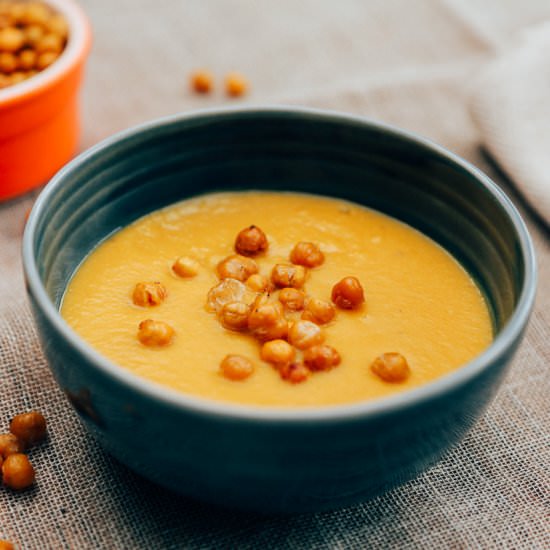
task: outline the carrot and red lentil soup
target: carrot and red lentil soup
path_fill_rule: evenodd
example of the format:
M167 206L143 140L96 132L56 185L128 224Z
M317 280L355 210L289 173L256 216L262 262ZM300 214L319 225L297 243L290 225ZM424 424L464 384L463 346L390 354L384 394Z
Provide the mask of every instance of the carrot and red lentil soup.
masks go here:
M488 346L493 336L490 314L480 291L461 265L439 245L409 226L380 213L342 200L303 194L267 192L215 193L193 198L149 214L120 231L98 246L78 269L68 287L62 305L62 315L81 336L106 357L135 374L186 393L222 401L269 406L308 406L338 404L379 398L424 384L461 366Z

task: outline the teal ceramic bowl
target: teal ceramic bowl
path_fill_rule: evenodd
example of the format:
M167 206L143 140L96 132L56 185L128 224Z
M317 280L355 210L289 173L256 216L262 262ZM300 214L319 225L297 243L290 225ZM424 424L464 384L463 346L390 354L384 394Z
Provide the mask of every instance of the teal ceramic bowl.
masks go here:
M23 255L28 291L43 349L56 380L100 444L131 469L171 489L208 502L260 512L298 512L330 509L361 502L412 478L435 462L470 429L494 396L525 329L534 300L536 277L533 247L523 222L508 198L487 176L446 150L409 133L358 117L310 110L269 108L263 109L210 111L155 121L110 138L75 159L54 177L37 201L26 226ZM292 190L344 198L379 210L417 227L452 252L472 274L484 292L494 315L495 340L483 353L458 370L420 388L381 400L328 407L278 409L225 404L178 393L140 378L102 357L73 332L60 316L59 305L69 279L84 258L106 236L152 210L203 192L234 189Z

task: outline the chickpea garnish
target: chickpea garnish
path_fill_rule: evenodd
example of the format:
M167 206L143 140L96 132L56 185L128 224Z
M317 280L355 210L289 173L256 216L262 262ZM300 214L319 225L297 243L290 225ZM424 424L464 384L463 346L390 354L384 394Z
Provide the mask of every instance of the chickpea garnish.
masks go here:
M46 68L52 64L58 57L58 53L49 51L39 54L36 63L36 67L38 70L42 70Z
M24 24L37 24L44 25L47 21L50 16L50 13L47 7L39 2L34 2L26 5L21 17L21 22Z
M32 50L29 49L21 51L17 59L18 68L21 69L28 70L33 69L36 63L37 57L36 52Z
M132 299L134 304L143 307L159 306L164 301L167 295L167 291L164 285L159 282L148 282L144 283L137 283L132 294Z
M284 318L281 304L278 302L261 303L254 305L248 319L248 327L252 334L261 341L287 338L288 330L288 322Z
M251 308L246 304L242 302L231 302L223 306L219 316L221 324L227 329L237 331L242 331L248 329L248 320Z
M22 453L24 450L24 446L23 442L18 439L14 434L10 433L8 434L0 434L0 455L4 458L12 454Z
M231 255L220 262L217 267L217 271L220 279L232 278L242 282L246 281L251 275L258 273L258 267L256 263L253 259L240 255Z
M328 370L335 366L339 365L341 361L340 355L334 347L325 344L320 345L316 345L306 349L304 352L304 363L311 371L323 371Z
M277 264L272 268L271 279L275 286L282 288L286 287L299 288L303 287L306 277L306 271L303 266L299 266L284 264Z
M50 33L43 36L38 42L35 47L35 49L38 54L46 52L53 52L57 54L61 52L63 48L63 40L58 34Z
M243 283L235 279L229 278L223 280L217 285L211 288L207 296L207 309L218 312L228 303L242 301L245 294L246 289Z
M303 363L299 362L294 362L287 365L283 365L279 370L279 373L282 379L289 381L292 383L299 383L303 382L308 379L311 374L311 372Z
M392 383L397 383L405 381L410 376L410 368L407 361L404 356L396 352L387 352L376 358L371 365L371 370L384 381Z
M324 335L320 327L311 321L300 320L293 323L290 328L288 334L288 339L291 344L299 349L305 349L315 345L321 344L324 340Z
M15 416L10 423L10 432L15 436L26 446L31 446L43 440L46 436L46 420L42 414L36 411L30 411L32 412L23 413Z
M39 25L30 25L24 29L25 37L25 43L31 47L35 47L41 40L45 33L43 27Z
M17 58L14 54L6 52L2 52L0 55L0 72L5 74L9 74L16 70L18 65Z
M355 309L361 306L364 301L364 292L360 282L356 277L350 276L344 278L336 284L334 286L332 290L332 301L339 307L343 309Z
M266 251L268 247L268 241L264 232L258 227L254 225L250 225L250 226L240 231L236 237L235 246L236 253L246 256L254 256Z
M281 366L290 364L294 360L296 353L294 348L287 342L281 339L274 339L276 340L271 340L264 343L261 349L260 355L262 360L270 363L276 366Z
M192 74L190 78L190 83L191 87L195 92L205 94L210 92L212 88L213 84L213 78L211 73L205 70L199 70Z
M227 378L234 381L247 379L254 371L254 366L248 358L240 355L226 355L220 364L220 368L223 375Z
M137 336L140 342L146 346L151 347L161 347L169 345L174 335L174 329L165 322L149 319L142 321L139 325Z
M270 282L268 278L258 273L252 275L246 280L246 284L252 291L261 293L266 292L270 289Z
M296 244L290 254L290 259L293 264L301 265L305 267L311 268L320 266L324 261L324 255L318 246L314 243L302 241Z
M199 270L199 265L196 261L191 258L187 257L181 257L176 260L172 266L173 272L178 276L182 278L190 278L194 277L198 274Z
M330 322L334 317L336 312L334 306L329 302L316 298L311 297L306 300L304 312L302 314L302 319L311 321L317 324L325 324Z
M25 454L18 453L12 454L5 458L1 468L2 472L2 479L4 484L8 487L14 490L21 490L26 488L33 484L35 477L34 469L28 458Z
M225 81L226 93L230 96L236 97L241 96L246 93L248 86L247 82L243 76L238 73L234 72L227 75Z
M303 309L305 300L305 294L300 290L290 287L281 289L278 298L285 308L291 311L298 311Z
M15 550L13 544L10 542L6 540L0 540L0 550Z

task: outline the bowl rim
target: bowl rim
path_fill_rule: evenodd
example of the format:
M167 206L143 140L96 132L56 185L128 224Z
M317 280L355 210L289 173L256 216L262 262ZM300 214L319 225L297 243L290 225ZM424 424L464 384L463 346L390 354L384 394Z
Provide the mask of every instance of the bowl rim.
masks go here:
M0 90L0 109L8 108L49 90L53 86L60 81L67 72L81 61L87 54L91 46L91 28L87 17L83 9L73 0L44 0L47 5L63 15L67 20L69 27L69 39L65 48L57 60L48 67L32 77L24 81Z
M255 422L311 423L350 420L383 415L402 410L442 396L449 391L467 383L495 362L505 357L526 326L534 304L537 280L536 261L534 246L525 224L513 203L493 181L476 167L440 145L414 133L370 118L335 111L278 105L230 107L204 109L160 118L138 125L108 137L75 158L55 175L36 200L28 219L23 238L23 265L28 287L43 315L78 353L84 356L95 369L141 395L161 402L166 406L210 416L237 419ZM453 371L421 386L378 399L317 407L247 405L215 400L184 393L143 378L109 360L91 347L67 324L49 297L40 277L33 252L33 246L38 222L50 199L64 183L64 179L82 163L101 154L115 144L123 143L157 128L179 123L213 120L221 118L264 116L282 116L313 119L356 127L367 127L429 151L461 168L490 193L508 216L516 232L524 258L524 283L515 309L507 323L489 346L472 360Z

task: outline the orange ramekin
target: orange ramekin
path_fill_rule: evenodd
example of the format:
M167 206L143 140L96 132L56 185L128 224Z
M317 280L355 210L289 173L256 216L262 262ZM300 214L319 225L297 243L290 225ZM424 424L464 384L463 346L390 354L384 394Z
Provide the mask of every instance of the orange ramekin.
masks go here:
M47 4L66 18L69 26L69 39L64 51L52 65L26 81L0 90L0 201L14 197L45 183L76 153L80 131L78 105L78 93L82 79L84 66L91 44L91 32L88 20L82 9L72 0L46 0Z

